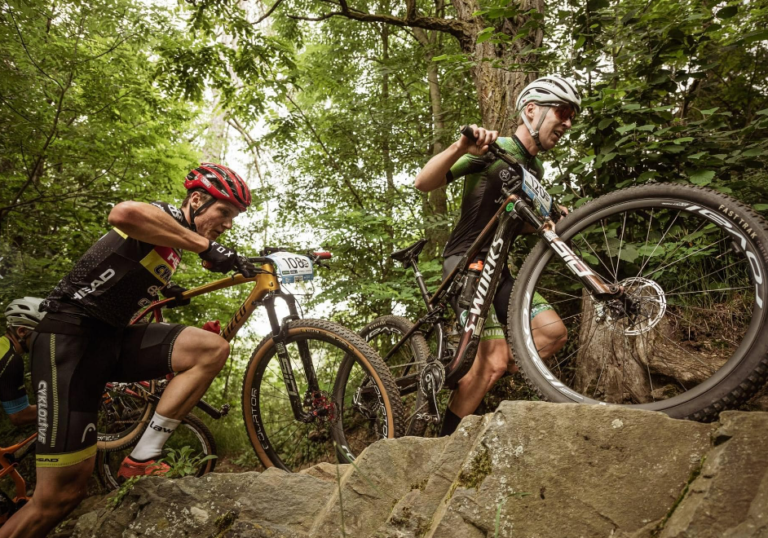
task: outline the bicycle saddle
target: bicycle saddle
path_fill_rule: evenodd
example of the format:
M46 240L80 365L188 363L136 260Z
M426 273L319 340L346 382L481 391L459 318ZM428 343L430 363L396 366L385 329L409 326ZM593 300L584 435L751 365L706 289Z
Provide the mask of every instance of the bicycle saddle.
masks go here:
M402 263L407 267L409 266L412 259L417 259L420 253L427 243L427 239L421 239L415 243L401 250L397 251L390 255L390 258L394 260Z

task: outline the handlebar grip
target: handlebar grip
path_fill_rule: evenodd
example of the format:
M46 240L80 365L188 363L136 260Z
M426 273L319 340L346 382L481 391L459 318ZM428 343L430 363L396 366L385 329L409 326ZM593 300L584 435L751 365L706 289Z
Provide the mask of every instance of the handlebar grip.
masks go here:
M328 260L332 258L332 252L322 251L320 252L314 252L310 253L310 255L315 257L320 260Z
M471 126L467 125L465 125L460 128L460 133L466 137L473 142L476 142L477 139Z

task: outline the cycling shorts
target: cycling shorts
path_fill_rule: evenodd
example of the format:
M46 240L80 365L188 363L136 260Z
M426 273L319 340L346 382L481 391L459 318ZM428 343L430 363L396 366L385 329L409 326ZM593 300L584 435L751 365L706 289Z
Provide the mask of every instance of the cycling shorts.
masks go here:
M481 335L481 341L489 340L504 339L508 317L509 301L514 283L514 279L505 263L502 270L502 275ZM547 310L555 310L539 293L535 292L532 302L531 319ZM443 265L443 280L451 273L461 259L463 255L456 255L445 258ZM458 307L458 296L454 296L451 300L451 304L462 327L466 321L468 311ZM485 258L481 256L476 258L473 262Z
M90 317L50 312L39 325L31 346L31 356L33 387L37 395L38 423L38 436L36 446L37 467L66 467L86 460L96 454L98 408L107 382L135 382L163 377L172 372L171 357L174 342L185 326L165 323L146 323L123 327L114 327Z

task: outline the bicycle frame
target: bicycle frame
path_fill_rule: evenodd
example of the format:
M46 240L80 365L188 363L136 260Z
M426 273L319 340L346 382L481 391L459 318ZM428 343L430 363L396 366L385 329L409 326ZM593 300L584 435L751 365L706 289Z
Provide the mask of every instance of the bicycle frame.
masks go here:
M240 274L225 278L188 290L181 295L182 301L227 288L251 282L255 284L248 296L232 318L222 330L221 335L227 342L231 342L248 319L260 305L266 308L272 331L283 376L295 418L308 423L314 419L314 415L303 410L303 403L299 394L289 357L284 344L287 336L285 330L288 322L300 318L294 296L282 292L280 284L273 262L268 258L257 257L248 259L254 263L260 263L262 271L252 277L245 277ZM320 390L306 342L298 342L299 353L310 390L314 392ZM176 297L153 302L134 319L133 324L152 315L156 321L163 321L162 308L169 306L176 302ZM289 315L279 322L275 309L275 301L278 297L284 301L289 309Z
M31 498L26 495L26 482L16 469L19 461L14 458L14 453L33 442L37 437L37 433L34 434L22 441L9 447L0 448L0 478L10 476L14 483L16 496L12 500L17 506L21 502L26 502ZM24 453L23 458L30 451Z

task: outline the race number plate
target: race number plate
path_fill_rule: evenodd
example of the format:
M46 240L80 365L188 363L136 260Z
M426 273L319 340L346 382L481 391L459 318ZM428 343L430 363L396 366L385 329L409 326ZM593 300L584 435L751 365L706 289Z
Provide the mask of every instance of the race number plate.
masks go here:
M304 282L313 280L313 264L311 259L306 256L284 252L278 252L266 256L274 261L279 275L282 279L283 283L290 284L298 282Z
M523 191L531 201L538 213L545 217L549 217L552 207L552 199L550 195L536 178L536 177L522 167L523 173Z

